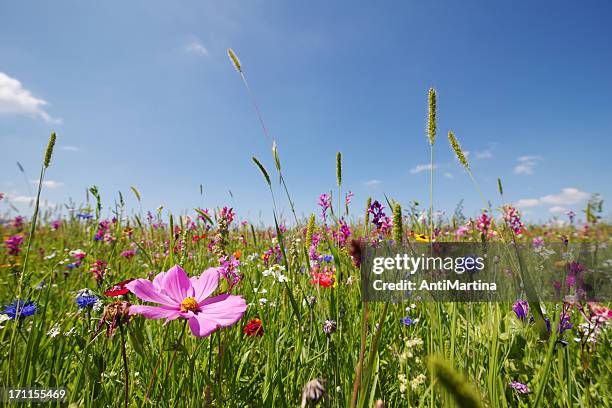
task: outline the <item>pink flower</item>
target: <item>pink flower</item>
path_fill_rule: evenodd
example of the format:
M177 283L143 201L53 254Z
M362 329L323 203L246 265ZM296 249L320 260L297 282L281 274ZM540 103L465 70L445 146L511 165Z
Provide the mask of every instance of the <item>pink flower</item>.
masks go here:
M241 296L223 294L208 298L218 287L220 273L218 268L210 268L204 271L201 276L190 278L180 266L176 265L167 271L159 273L152 282L146 279L137 279L125 285L134 295L143 300L160 304L160 306L134 305L130 307L130 315L139 314L152 319L166 318L166 322L180 318L188 319L188 323L194 336L201 337L208 336L221 327L229 327L241 319L246 309L246 302Z

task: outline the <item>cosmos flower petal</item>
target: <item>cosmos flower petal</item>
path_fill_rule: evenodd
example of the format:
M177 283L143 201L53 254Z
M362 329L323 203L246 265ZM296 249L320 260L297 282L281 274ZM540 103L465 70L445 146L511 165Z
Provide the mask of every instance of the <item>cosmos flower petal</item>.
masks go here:
M163 287L167 294L175 300L175 301L180 303L184 298L190 296L188 292L192 285L186 273L179 265L176 265L168 270L163 278Z
M224 294L207 299L200 303L200 311L197 315L199 322L203 319L211 320L221 327L227 327L233 325L243 316L247 306L246 302L242 297L234 295Z
M153 284L156 288L160 290L163 289L163 281L166 274L166 272L159 272L161 273L157 274L153 280Z
M191 283L194 289L194 295L193 295L198 302L204 301L211 294L217 289L220 275L219 268L209 268L203 272L201 276L197 277L190 277Z
M180 310L174 309L167 307L139 305L132 305L129 309L129 315L139 314L147 318L156 319L165 318L168 320L173 320L180 317Z
M217 323L204 317L200 314L193 316L189 318L188 322L193 335L197 337L205 337L210 335L220 327Z
M127 288L139 298L145 301L162 304L169 305L173 305L178 303L165 294L160 292L160 290L156 288L152 282L145 279L137 279L125 285L126 289Z

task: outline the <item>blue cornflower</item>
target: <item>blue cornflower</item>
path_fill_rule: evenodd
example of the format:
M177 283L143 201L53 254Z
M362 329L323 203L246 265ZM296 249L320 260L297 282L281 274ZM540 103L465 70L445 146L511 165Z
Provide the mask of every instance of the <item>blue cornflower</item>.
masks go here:
M412 319L408 316L401 319L400 320L401 323L407 327L417 323L417 321L416 319Z
M333 260L333 256L331 255L325 255L323 258L324 261L327 262L332 262Z
M79 308L84 308L93 307L96 303L98 301L98 297L96 296L90 295L87 295L83 296L79 296L76 298L76 302Z
M33 301L27 300L18 300L9 305L5 305L5 309L0 313L8 315L11 320L19 319L23 319L24 317L31 316L38 312L37 305Z
M93 215L88 213L77 213L77 217L80 218L85 219L89 219L93 217Z

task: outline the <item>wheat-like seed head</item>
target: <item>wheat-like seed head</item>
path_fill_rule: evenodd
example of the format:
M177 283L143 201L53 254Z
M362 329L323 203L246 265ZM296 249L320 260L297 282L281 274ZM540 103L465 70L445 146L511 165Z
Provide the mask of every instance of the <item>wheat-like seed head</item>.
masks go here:
M449 130L448 134L448 138L451 146L459 162L468 170L469 170L469 164L466 157L463 152L453 132Z
M46 168L49 166L51 158L53 153L54 147L56 140L56 134L57 133L53 132L50 137L47 148L45 153L44 162L44 167Z
M400 203L396 203L394 207L393 214L393 234L396 245L401 245L403 240L403 232L402 215L402 211Z
M338 186L341 186L342 182L342 156L341 152L337 152L336 157L336 168L337 182Z
M230 48L228 48L227 51L227 53L231 61L235 68L238 72L242 73L242 69L240 61L234 51Z
M279 172L281 171L281 166L280 159L278 153L278 147L276 141L274 140L272 145L272 149L273 157L275 164L276 167Z
M435 142L437 126L436 119L436 108L437 100L436 102L437 96L435 88L430 88L428 95L428 135L429 143L433 146Z

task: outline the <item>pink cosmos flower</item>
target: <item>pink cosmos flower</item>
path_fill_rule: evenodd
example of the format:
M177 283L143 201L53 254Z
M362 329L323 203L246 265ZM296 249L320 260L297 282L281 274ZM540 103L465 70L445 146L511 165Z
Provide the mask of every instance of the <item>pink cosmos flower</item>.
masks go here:
M218 287L220 273L218 268L210 268L204 271L200 276L189 277L180 266L176 265L166 272L159 273L152 282L146 279L137 279L125 285L132 293L142 300L160 304L159 306L137 305L132 305L129 311L130 315L139 314L152 319L166 318L166 322L180 318L188 319L188 323L194 336L201 337L208 336L219 328L231 326L241 319L246 309L246 301L240 296L223 294L208 298Z

